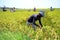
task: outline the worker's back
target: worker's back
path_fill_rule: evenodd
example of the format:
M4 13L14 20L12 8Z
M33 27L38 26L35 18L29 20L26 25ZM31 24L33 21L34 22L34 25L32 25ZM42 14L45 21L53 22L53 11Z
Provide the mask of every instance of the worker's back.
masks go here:
M27 21L32 23L34 19L34 21L35 21L39 19L38 14L35 14L33 15L28 19L29 20Z

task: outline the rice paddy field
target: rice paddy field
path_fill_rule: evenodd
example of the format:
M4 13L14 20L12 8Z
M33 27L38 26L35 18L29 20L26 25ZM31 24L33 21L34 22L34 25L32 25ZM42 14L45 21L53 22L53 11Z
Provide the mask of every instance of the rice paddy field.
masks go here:
M9 8L6 12L3 12L0 8L0 40L60 40L60 8L54 8L53 12L52 10L51 12L50 9L41 9L44 10L44 18L43 16L41 20L43 25L42 29L41 29L37 27L35 32L30 24L29 28L26 23L28 18L32 15L35 14L39 14L37 13L41 10L39 9L38 8L36 12L34 12L31 8L31 11L30 11L27 9L16 9L16 11L14 12L10 12ZM35 22L38 24L38 21Z

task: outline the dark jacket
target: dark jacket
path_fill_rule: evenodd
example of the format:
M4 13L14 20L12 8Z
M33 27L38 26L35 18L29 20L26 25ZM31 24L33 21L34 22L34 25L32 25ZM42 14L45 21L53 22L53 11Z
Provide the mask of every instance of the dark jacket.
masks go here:
M34 22L38 20L40 25L42 26L41 19L42 16L37 14L33 15L28 19L28 22L32 23L37 26L40 26L36 24L36 23Z

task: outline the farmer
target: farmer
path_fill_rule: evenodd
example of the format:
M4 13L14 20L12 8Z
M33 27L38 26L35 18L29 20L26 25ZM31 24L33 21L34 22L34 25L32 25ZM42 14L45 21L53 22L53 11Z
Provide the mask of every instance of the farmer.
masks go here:
M7 11L5 5L3 8L3 11Z
M43 26L41 22L41 17L45 16L44 15L44 13L45 12L41 11L37 14L35 14L30 17L27 22L27 25L32 25L33 29L36 30L36 26L40 27L44 27ZM40 26L35 23L38 19Z
M50 11L53 11L52 5L50 8Z

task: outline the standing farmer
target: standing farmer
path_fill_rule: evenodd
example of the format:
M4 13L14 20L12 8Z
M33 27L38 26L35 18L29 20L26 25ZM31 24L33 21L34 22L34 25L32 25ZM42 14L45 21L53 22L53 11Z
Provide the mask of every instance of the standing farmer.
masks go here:
M41 22L41 18L45 15L44 14L41 10L38 14L35 14L30 17L27 22L27 25L30 25L31 24L34 30L36 30L36 26L40 27L44 27L43 26ZM38 19L39 23L41 26L40 26L35 23Z
M53 11L52 5L50 8L50 11Z

